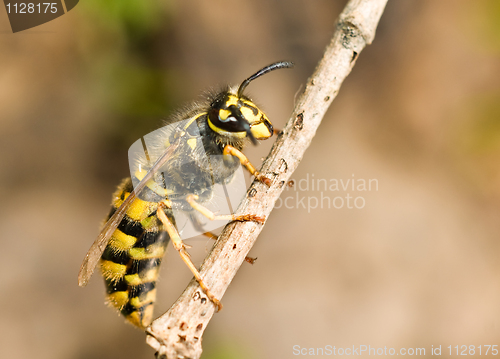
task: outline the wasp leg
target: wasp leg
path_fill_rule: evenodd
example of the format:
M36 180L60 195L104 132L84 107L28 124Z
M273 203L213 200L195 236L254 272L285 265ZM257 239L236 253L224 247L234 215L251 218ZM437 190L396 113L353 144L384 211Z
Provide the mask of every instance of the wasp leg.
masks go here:
M253 215L243 215L239 216L233 215L216 215L211 211L205 207L196 202L199 196L191 194L186 197L186 201L196 210L202 214L210 220L220 220L243 221L248 221L252 220L258 222L263 223L266 217L262 217ZM203 232L202 234L214 240L218 240L218 236L210 232ZM251 264L254 264L257 258L254 258L246 256L245 261ZM202 225L193 217L193 223L195 227ZM201 232L203 231L197 229Z
M192 222L196 230L197 230L203 235L213 240L217 240L219 236L209 231L205 232L202 231L204 230L202 225L199 221L196 216L192 216ZM257 259L258 258L254 258L247 256L246 258L245 256L245 261L251 264L254 264Z
M176 228L168 218L165 213L161 204L157 210L157 216L162 223L165 230L169 235L174 247L179 253L182 259L191 271L203 291L207 296L215 305L218 311L222 310L222 305L218 299L211 293L207 286L203 282L200 274L197 269L192 262L190 258L189 254L186 250L186 246L180 237Z
M209 231L205 231L204 226L200 221L198 217L198 216L195 215L196 213L192 214L191 213L189 217L194 228L195 229L201 234L210 238L210 239L217 240L218 236Z
M192 208L196 210L202 214L210 220L216 220L239 221L253 221L261 223L264 223L265 217L250 214L244 215L232 215L234 214L226 215L216 215L211 211L197 202L196 201L199 197L193 194L191 194L186 197L186 201L190 204Z
M208 237L209 238L213 240L217 240L218 238L218 236L211 232L206 232L202 233L203 235Z
M223 155L231 155L237 157L242 165L258 180L263 183L269 187L271 186L271 180L260 173L256 169L249 161L248 159L242 152L230 145L226 145L223 151Z
M206 233L201 233L205 236L206 236L211 239L215 240L219 239L217 238L219 237L211 232L204 232ZM247 256L245 258L246 263L247 262L253 265L257 259L257 257L255 258Z

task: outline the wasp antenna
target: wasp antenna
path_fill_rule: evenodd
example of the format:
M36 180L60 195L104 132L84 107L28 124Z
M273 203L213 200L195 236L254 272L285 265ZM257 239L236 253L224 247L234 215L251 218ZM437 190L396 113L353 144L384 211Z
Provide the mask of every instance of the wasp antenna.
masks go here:
M237 94L238 98L242 96L243 92L250 82L263 75L274 70L284 68L291 68L294 66L293 62L285 61L281 61L269 65L256 72L256 73L244 80L239 87L238 90Z

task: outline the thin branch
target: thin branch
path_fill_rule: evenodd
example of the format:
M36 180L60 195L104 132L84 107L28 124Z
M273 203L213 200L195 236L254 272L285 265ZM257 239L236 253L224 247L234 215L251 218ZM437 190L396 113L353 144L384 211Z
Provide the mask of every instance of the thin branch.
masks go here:
M305 151L310 144L323 117L332 101L336 96L343 81L351 71L359 54L365 46L373 41L376 27L388 0L350 0L339 17L334 35L314 73L308 81L306 88L298 100L290 119L276 141L262 168L262 173L273 180L270 188L255 180L239 207L237 213L249 213L268 218L274 206L290 177L303 157ZM157 351L157 356L161 358L199 358L202 351L201 341L203 333L214 312L215 308L202 291L196 281L192 280L181 296L166 313L154 321L148 330L147 342ZM256 240L263 226L253 222L240 222L227 225L200 270L203 280L217 298L221 298Z

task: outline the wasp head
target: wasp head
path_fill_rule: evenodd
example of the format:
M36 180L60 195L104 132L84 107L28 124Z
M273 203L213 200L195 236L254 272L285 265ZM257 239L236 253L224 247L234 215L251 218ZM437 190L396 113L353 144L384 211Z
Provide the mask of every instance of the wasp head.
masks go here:
M257 140L267 139L273 135L273 126L265 114L250 99L243 95L243 92L251 81L271 71L281 68L289 68L294 65L290 62L278 62L265 67L242 82L237 91L231 90L220 93L212 102L208 114L208 124L212 130L224 136L236 139L240 139L249 138L253 144L258 144Z

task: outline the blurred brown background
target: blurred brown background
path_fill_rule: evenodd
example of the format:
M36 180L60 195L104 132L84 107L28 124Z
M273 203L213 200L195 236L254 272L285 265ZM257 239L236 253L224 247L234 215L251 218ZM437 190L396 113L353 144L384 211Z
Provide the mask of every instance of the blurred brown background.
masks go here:
M324 192L327 197L363 196L366 204L363 209L275 209L251 254L259 258L254 266L244 264L223 299L224 310L214 317L204 336L204 358L293 358L293 345L303 348L355 346L425 348L429 358L431 346L447 346L500 344L500 220L500 3L495 0L389 0L373 44L364 50L330 110L293 179L378 179L378 190ZM81 261L98 232L99 223L108 211L111 194L121 178L128 175L127 148L139 137L155 129L173 109L224 83L236 84L264 65L283 59L295 61L296 69L277 71L251 84L248 91L278 128L282 127L329 39L345 1L306 0L236 2L227 0L205 1L110 1L86 0L64 16L36 28L12 35L4 7L0 5L0 219L1 233L0 288L0 354L2 358L74 359L96 358L153 358L153 350L144 343L145 336L104 305L103 283L97 274L86 288L78 288L76 278ZM157 315L168 309L192 277L173 249L164 263L159 287ZM207 240L192 240L194 260L200 264L212 244ZM272 140L246 152L256 164L270 149ZM320 197L320 191L298 191L301 197ZM296 195L291 188L284 196Z

